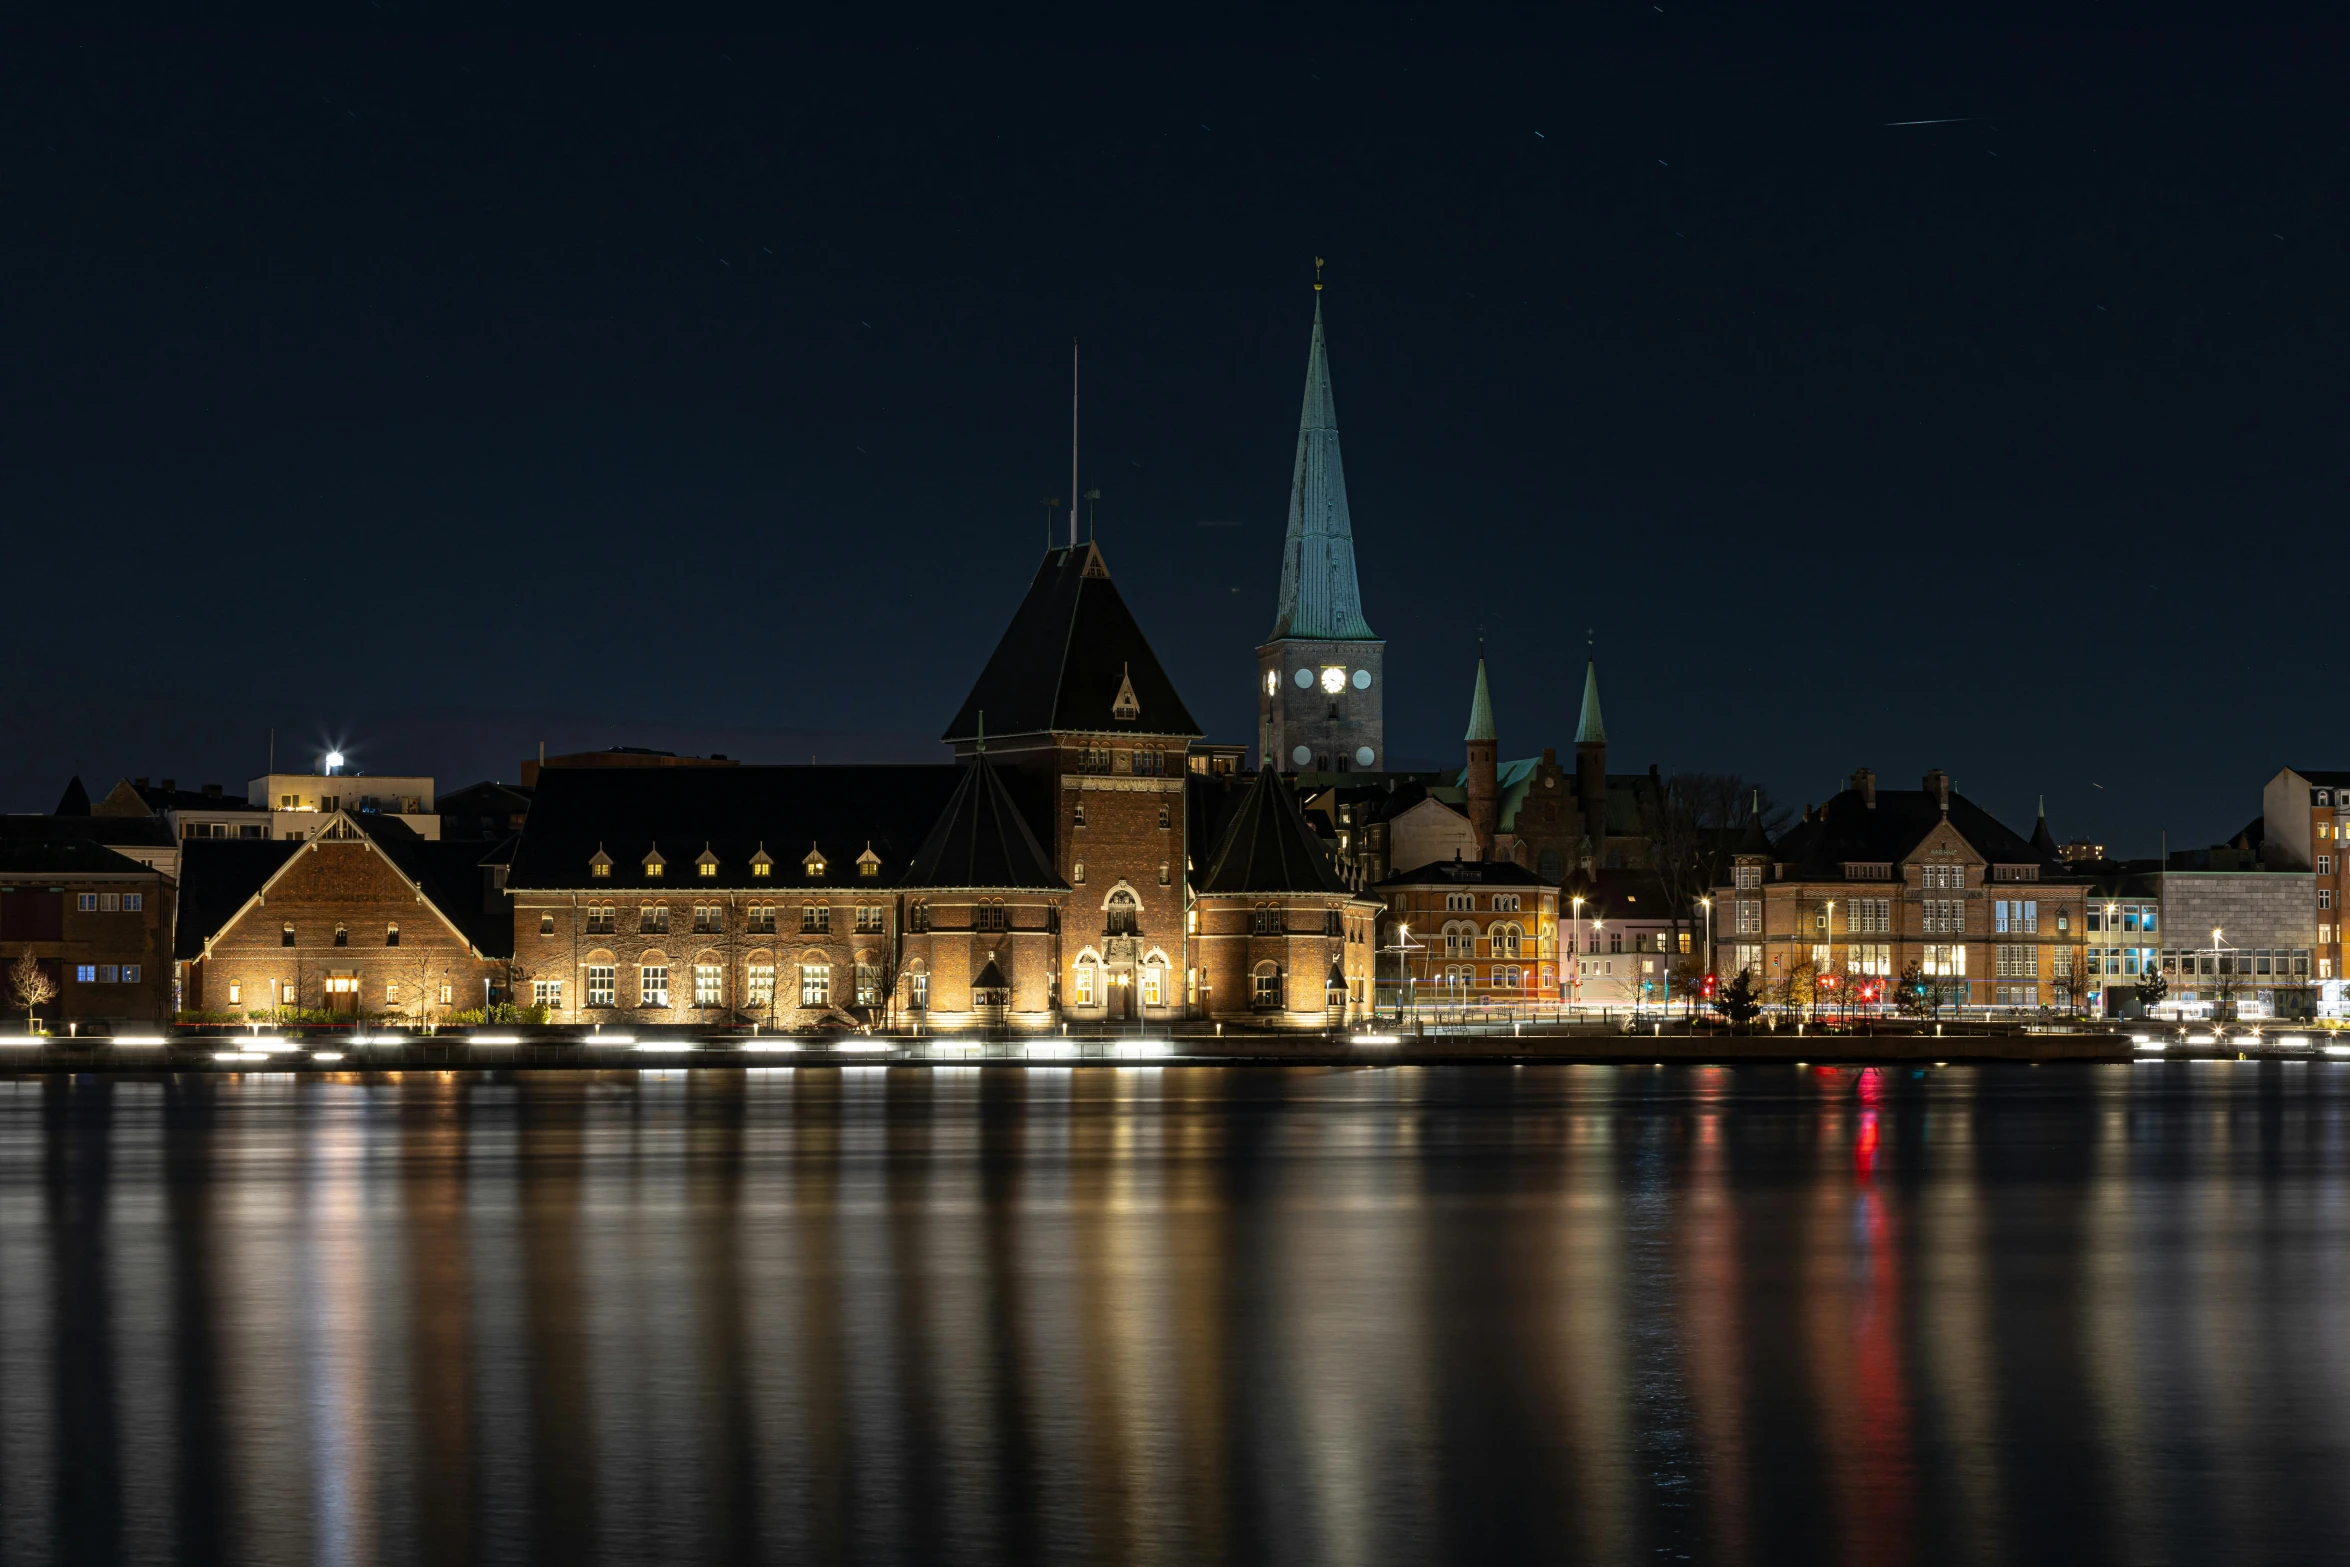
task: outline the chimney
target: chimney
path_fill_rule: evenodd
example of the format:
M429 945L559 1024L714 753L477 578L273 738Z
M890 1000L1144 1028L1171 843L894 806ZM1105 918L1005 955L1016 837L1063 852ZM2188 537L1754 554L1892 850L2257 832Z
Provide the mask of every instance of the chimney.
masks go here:
M1861 794L1865 808L1873 810L1877 805L1877 791L1876 776L1871 769L1863 768L1855 771L1848 782L1848 788Z
M207 783L202 786L202 793L207 798L216 800L222 798L223 786L218 783Z
M146 776L138 776L133 779L134 788L142 790L147 788L149 784L149 778Z
M161 790L167 794L175 792L176 779L166 777L161 780L160 784Z
M1808 823L1813 822L1815 808L1811 803L1806 803L1803 809L1803 822Z
M1948 775L1944 771L1937 769L1925 773L1923 780L1923 788L1926 793L1934 797L1941 812L1946 815L1949 808L1950 791Z

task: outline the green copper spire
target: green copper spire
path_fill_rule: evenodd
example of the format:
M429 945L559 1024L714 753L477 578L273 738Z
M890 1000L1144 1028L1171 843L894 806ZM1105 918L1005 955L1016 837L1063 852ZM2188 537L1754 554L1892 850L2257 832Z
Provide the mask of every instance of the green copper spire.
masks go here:
M1606 744L1606 738L1598 691L1595 660L1587 661L1586 680L1583 693L1578 728L1575 739L1576 744Z
M1321 640L1375 640L1362 612L1318 291L1285 542L1277 617L1269 642L1286 638Z
M1489 692L1485 661L1480 650L1469 727L1464 738L1466 742L1495 742L1497 737Z

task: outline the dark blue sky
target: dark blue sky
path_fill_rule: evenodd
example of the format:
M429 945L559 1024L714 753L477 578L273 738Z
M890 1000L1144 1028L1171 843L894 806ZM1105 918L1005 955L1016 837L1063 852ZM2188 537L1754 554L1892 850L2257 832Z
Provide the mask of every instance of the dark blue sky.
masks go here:
M1067 343L1086 343L1087 468L1111 565L1193 708L1221 739L1249 738L1251 650L1270 620L1310 312L1311 256L1329 257L1329 337L1369 619L1387 639L1394 753L1455 759L1481 626L1507 754L1569 738L1585 627L1597 636L1616 765L1737 769L1801 804L1864 763L1898 785L1933 765L2012 820L2045 791L2055 826L2137 853L2232 833L2278 765L2336 766L2331 592L2345 490L2345 33L2289 12L2035 8L1939 27L1772 21L1723 5L1322 16L1320 33L1163 16L1144 37L1076 25L867 37L582 20L499 33L386 0L292 31L204 25L19 28L0 50L0 511L11 539L1 613L0 807L45 809L70 771L236 781L336 737L365 767L505 778L531 749L645 743L774 760L927 757L1036 563L1047 495L1066 495Z

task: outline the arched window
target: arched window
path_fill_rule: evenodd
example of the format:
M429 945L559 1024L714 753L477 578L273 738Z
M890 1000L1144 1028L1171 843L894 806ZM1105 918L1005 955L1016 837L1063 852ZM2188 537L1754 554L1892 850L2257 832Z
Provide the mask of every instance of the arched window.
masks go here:
M292 947L296 945L295 927L290 921L283 925L281 936L281 947Z
M1282 1003L1282 971L1278 964L1267 962L1258 964L1252 974L1252 1005L1259 1010L1278 1009Z
M1132 936L1138 934L1139 902L1131 891L1121 888L1112 893L1106 903L1106 933L1113 936Z
M1163 963L1155 960L1146 963L1141 972L1141 1003L1146 1007L1160 1007L1165 1005L1166 986L1165 981L1167 970Z
M1494 955L1514 959L1519 955L1522 938L1522 927L1514 922L1506 922L1495 927L1492 933Z
M1099 972L1098 961L1091 953L1080 955L1076 961L1074 972L1072 1005L1088 1008L1096 1004L1099 991Z
M349 943L347 928L339 923L335 929L333 937L333 945L338 948L347 947Z
M1452 957L1469 957L1474 955L1477 926L1471 921L1449 921L1442 927L1445 955Z

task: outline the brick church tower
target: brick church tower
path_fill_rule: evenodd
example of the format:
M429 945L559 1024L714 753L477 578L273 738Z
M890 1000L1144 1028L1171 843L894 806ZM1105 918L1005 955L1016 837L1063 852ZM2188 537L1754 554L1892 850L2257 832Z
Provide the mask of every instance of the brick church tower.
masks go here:
M1383 716L1383 644L1363 618L1341 458L1317 280L1307 376L1294 469L1276 620L1267 643L1257 649L1260 762L1290 772L1344 772L1386 769Z

